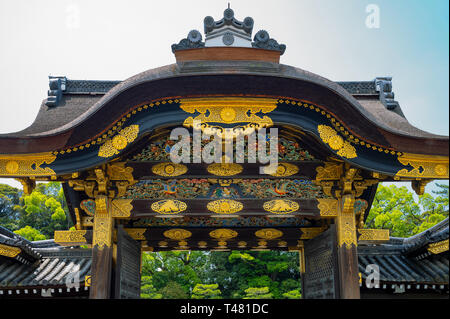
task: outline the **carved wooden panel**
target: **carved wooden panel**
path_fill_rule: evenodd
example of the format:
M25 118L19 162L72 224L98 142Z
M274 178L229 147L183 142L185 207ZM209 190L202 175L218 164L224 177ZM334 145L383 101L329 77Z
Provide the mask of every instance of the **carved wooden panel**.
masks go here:
M329 229L318 236L306 242L304 247L306 268L303 283L303 294L305 299L339 299L338 267L337 258L336 233L335 226L331 225L330 229Z
M122 225L119 225L117 232L117 258L116 263L115 286L115 293L114 295L116 299L140 299L140 294L141 277L140 273L141 251L140 243L131 238L124 229Z

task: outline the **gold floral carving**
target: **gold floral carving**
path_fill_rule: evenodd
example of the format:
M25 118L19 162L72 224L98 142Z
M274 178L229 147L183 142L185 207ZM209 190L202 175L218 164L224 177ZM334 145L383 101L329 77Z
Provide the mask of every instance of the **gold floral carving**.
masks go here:
M270 174L270 175L278 177L284 177L291 176L298 173L299 169L300 168L296 165L289 163L278 163L278 165L276 171ZM266 171L269 166L265 166L267 167L264 167L264 171Z
M0 155L0 176L48 176L55 175L55 173L51 168L47 167L40 167L44 164L51 164L56 158L56 156L49 152L48 153L26 154L4 155Z
M243 208L243 204L237 201L228 199L220 199L208 203L207 205L207 209L215 213L220 214L233 214L242 210Z
M324 181L339 180L341 177L343 173L343 164L339 163L329 162L325 162L323 167L320 166L316 168L317 175L316 176L316 181Z
M133 208L132 203L131 205L132 199L113 199L111 203L112 213L112 217L115 218L126 218L131 216L131 211Z
M337 232L338 246L350 248L352 245L356 247L357 246L356 231L356 224L354 211L354 207L355 199L353 195L349 195L342 196L340 205L342 205L338 212L337 223Z
M238 233L235 231L230 229L226 229L222 228L224 229L218 229L214 230L209 233L210 237L220 240L226 240L224 241L231 239L235 237L237 237Z
M93 246L97 247L101 250L105 247L111 247L113 238L112 235L113 221L110 207L107 207L110 205L109 200L106 196L98 196L95 200L95 212L93 232Z
M133 172L133 168L131 167L127 167L125 166L126 162L116 162L112 163L107 164L107 175L110 180L115 181L119 180L128 181L130 182L130 184L136 183L132 174Z
M389 230L387 229L359 229L358 232L359 234L358 241L388 241L390 237L389 236Z
M9 246L1 244L0 245L0 255L8 257L13 258L20 254L21 253L21 249L17 247Z
M231 176L236 175L242 172L244 170L243 169L242 165L235 163L212 163L214 164L210 164L207 168L207 171L212 174L218 176Z
M119 131L117 135L112 138L106 140L104 144L100 146L98 154L99 157L103 157L107 158L113 156L117 154L126 147L130 143L134 141L137 137L139 132L139 125L131 125Z
M320 227L314 227L310 228L306 227L307 228L300 228L300 229L302 233L300 237L301 240L310 239L312 239L322 233L325 229L326 228Z
M161 163L157 164L152 167L152 172L157 175L167 177L172 177L182 175L186 173L188 169L186 165L173 163L167 162L169 163Z
M156 212L162 214L176 214L185 211L187 208L187 204L179 200L167 199L168 200L163 200L156 202L155 202L151 205L151 209Z
M147 229L145 228L125 228L124 230L126 231L129 236L135 240L146 240L146 238L144 235Z
M184 126L191 127L195 121L208 124L208 123L239 124L245 123L252 124L256 127L268 127L273 125L273 121L269 117L265 115L261 117L256 114L260 113L265 114L272 112L277 106L277 100L265 98L196 98L194 99L182 99L180 102L180 108L188 113L201 113L194 118L189 116L183 123Z
M410 166L412 167L411 171L405 168L398 171L396 176L401 177L421 178L438 179L449 179L449 158L446 156L437 156L405 153L398 157L399 162L405 166Z
M192 236L192 233L189 231L182 229L172 229L165 231L163 234L165 237L170 239L179 241L184 240Z
M320 137L325 143L329 145L330 148L337 152L338 155L342 157L351 159L357 157L356 149L349 142L344 140L332 127L324 125L319 125L318 130Z
M294 212L295 212L299 209L299 205L297 202L289 200L281 199L276 199L264 203L263 205L263 209L271 213L276 214L281 214L279 215L288 214Z
M55 243L57 243L61 245L76 245L87 244L86 233L88 232L85 230L73 230L69 231L55 231L54 234L54 239Z
M261 229L255 232L255 235L260 238L268 240L272 240L283 236L283 232L279 230L271 228L267 228L269 229Z
M320 216L323 217L335 217L337 216L338 208L338 200L334 199L320 198L316 198L319 203L317 206L320 212Z
M438 254L449 250L449 239L430 244L428 246L427 250L433 254Z

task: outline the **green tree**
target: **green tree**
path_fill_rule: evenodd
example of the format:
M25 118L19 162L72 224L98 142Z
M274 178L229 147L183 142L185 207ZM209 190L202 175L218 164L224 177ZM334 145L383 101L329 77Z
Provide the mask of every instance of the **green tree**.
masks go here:
M162 299L162 294L158 293L157 292L152 283L152 277L150 276L142 276L141 281L141 298L144 299Z
M44 239L53 238L55 230L62 230L69 229L72 225L70 218L68 218L68 210L61 184L57 182L39 183L30 195L26 195L21 191L7 185L0 185L0 225L25 236L28 238L40 238L44 235Z
M30 226L26 226L13 232L21 236L30 241L46 240L46 236L44 235L38 230Z
M435 197L427 193L418 197L418 202L414 198L413 193L409 191L406 187L398 187L394 185L387 186L379 185L369 214L366 221L366 228L390 229L390 235L396 237L409 237L425 230L433 226L448 217L448 186L437 184L440 189L434 193L439 196Z
M283 293L283 297L285 297L287 299L301 299L301 295L300 290L296 289L297 290L292 290L285 293Z
M194 299L220 299L221 292L219 288L218 290L219 285L217 284L209 284L211 285L203 284L197 284L193 289L191 298Z
M13 231L18 229L18 222L21 208L20 203L20 199L22 192L16 188L5 184L0 184L0 225L8 229Z
M178 283L174 281L169 281L167 285L159 291L164 299L188 299L188 295L183 287Z
M272 295L269 291L269 287L261 287L259 288L251 287L245 290L246 296L242 299L272 299L273 296Z

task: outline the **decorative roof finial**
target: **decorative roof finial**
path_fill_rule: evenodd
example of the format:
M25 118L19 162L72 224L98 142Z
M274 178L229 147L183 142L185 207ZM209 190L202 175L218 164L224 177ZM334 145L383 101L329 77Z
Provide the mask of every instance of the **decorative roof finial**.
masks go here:
M268 32L261 29L255 36L253 43L251 38L254 24L252 17L247 17L242 21L237 20L234 15L234 11L230 7L229 1L228 6L224 11L223 18L217 21L213 17L209 16L204 18L204 24L205 42L202 42L202 37L199 31L192 29L187 38L183 39L177 44L172 45L172 52L180 50L205 47L222 47L226 46L233 47L239 47L258 48L277 51L283 54L286 48L282 43L281 45L275 40L270 38Z

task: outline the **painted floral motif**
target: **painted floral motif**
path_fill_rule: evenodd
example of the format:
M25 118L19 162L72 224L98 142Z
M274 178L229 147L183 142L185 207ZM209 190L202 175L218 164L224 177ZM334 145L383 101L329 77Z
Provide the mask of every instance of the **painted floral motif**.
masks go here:
M323 192L320 186L315 185L312 181L306 180L292 180L282 179L278 180L264 179L244 179L239 184L243 194L247 197L261 198L282 197L304 199L325 198L327 197Z
M237 180L232 184L228 186L222 186L217 183L213 183L210 179L170 179L168 180L157 179L153 180L141 181L136 184L129 187L126 193L122 198L141 199L165 199L169 198L184 199L194 198L219 199L257 198L259 199L279 197L286 198L310 199L319 198L329 198L323 192L321 187L308 180L297 180L281 179L277 180L269 179L247 179Z
M151 217L140 219L131 223L130 227L307 227L312 226L310 222L301 217L276 218L272 218L268 216L262 217L253 217L221 218L197 217L187 216L180 218L157 218Z
M165 136L157 140L153 141L138 154L130 159L132 161L169 161L171 148L176 142ZM279 161L312 161L316 159L307 151L303 149L298 142L281 137L278 140L279 144L278 147ZM238 162L239 159L247 163L248 155L248 150L257 151L258 147L258 142L249 144L247 138L245 138L244 154L240 156L236 156L236 144L233 142L234 156L234 162ZM266 143L266 149L268 153L270 148L269 140L269 136L267 136ZM211 140L204 140L202 143L202 147L209 143ZM191 156L192 154L192 147L191 149Z
M172 179L166 180L156 179L154 180L141 181L134 185L128 188L126 193L123 198L141 199L162 198L193 198L205 196L208 194L211 185L207 179Z

